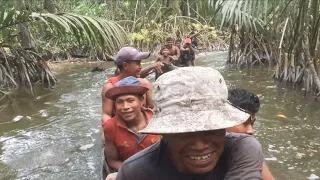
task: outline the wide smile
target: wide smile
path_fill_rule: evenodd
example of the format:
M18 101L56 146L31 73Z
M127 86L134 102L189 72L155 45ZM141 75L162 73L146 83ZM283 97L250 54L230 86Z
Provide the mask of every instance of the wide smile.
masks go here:
M131 112L123 112L122 114L125 116L129 116L133 114L133 111L129 111Z
M209 154L201 156L189 156L190 159L195 160L208 160L206 159L210 158L211 154L210 152Z
M199 155L188 155L187 158L186 158L189 163L199 167L200 168L206 167L209 164L217 157L217 153L213 151L213 152L203 154Z

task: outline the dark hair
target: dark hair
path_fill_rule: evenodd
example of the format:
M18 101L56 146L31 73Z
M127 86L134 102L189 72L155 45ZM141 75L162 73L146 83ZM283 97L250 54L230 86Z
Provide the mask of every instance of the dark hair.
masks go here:
M177 42L181 43L183 41L181 39L177 39L176 42L177 44Z
M165 41L173 41L175 40L171 37L169 37L165 39L167 40Z
M259 111L260 105L259 97L252 93L248 92L248 91L243 89L239 89L235 88L235 89L228 90L228 98L229 102L236 106L237 106L252 113L256 113Z
M170 49L165 46L164 46L162 47L161 48L159 53L161 56L164 50L165 49L169 50Z
M119 71L119 73L123 71L124 70L123 63L131 63L135 61L130 61L132 60L121 63L123 64L117 65L116 63L116 68L115 72L118 71Z
M119 69L121 68L117 67L114 72L114 76L118 76L119 75L121 70ZM121 67L122 69L122 66Z

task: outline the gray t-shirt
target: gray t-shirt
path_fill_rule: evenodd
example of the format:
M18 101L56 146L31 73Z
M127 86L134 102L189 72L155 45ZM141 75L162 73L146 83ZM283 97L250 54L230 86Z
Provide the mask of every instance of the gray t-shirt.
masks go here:
M215 168L207 174L203 175L188 175L180 173L177 170L170 161L166 152L166 144L162 141L134 155L124 162L117 175L117 180L191 180L261 180L262 178L261 174L263 159L262 149L260 144L253 136L242 134L228 133L226 137L226 142L224 151L219 160Z

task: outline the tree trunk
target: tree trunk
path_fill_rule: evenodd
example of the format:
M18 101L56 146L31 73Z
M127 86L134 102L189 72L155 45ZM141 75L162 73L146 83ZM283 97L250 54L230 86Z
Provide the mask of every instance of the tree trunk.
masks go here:
M57 8L55 0L44 0L44 6L43 4L44 9L48 11L50 13L55 13L57 12Z
M189 6L188 8L188 3L184 1L181 1L180 4L180 9L183 17L184 16L189 16L189 8L188 10Z
M166 0L166 7L170 7L170 6L174 0Z
M32 39L30 35L30 32L28 27L26 23L23 23L18 25L18 31L19 31L18 35L18 39L21 44L22 47L26 49L30 49L35 50L35 43ZM15 8L18 10L23 11L21 10L26 10L26 4L24 0L15 0L14 3Z

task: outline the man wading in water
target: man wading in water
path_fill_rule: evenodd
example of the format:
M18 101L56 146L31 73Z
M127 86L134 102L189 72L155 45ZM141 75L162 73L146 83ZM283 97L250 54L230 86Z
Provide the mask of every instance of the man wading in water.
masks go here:
M171 67L171 62L172 64L173 60L172 56L169 56L169 52L170 53L168 48L166 47L164 47L160 52L161 55L157 58L156 62L160 62L165 65L161 68L162 72L156 72L155 79L156 81L157 79L157 78L163 74L172 70L173 70L173 67Z
M256 120L256 113L259 111L260 105L259 97L258 97L252 93L248 92L247 90L241 89L232 89L228 91L228 98L229 102L245 110L250 114L250 118L245 122L244 123L234 127L228 128L227 127L227 132L242 133L252 135L254 135L254 132L253 125ZM262 170L262 179L265 180L275 180L265 163L263 163Z
M228 90L225 82L221 74L212 68L198 67L182 67L164 74L158 78L154 84L153 101L157 107L156 114L147 126L147 127L139 132L145 134L155 134L162 135L162 140L158 143L133 155L123 163L116 177L117 180L209 180L261 180L261 169L263 161L263 155L261 145L253 136L244 134L230 133L226 134L226 128L233 127L245 122L250 116L246 111L227 102Z
M185 44L180 48L180 52L179 65L181 67L185 67L190 66L190 63L193 66L195 66L195 54L194 50L191 45L191 40L190 38L186 38L185 40Z
M166 40L166 42L165 47L168 48L169 52L169 57L170 55L173 61L178 61L178 59L180 56L180 51L178 47L173 45L173 40L174 42L173 38L169 37Z

